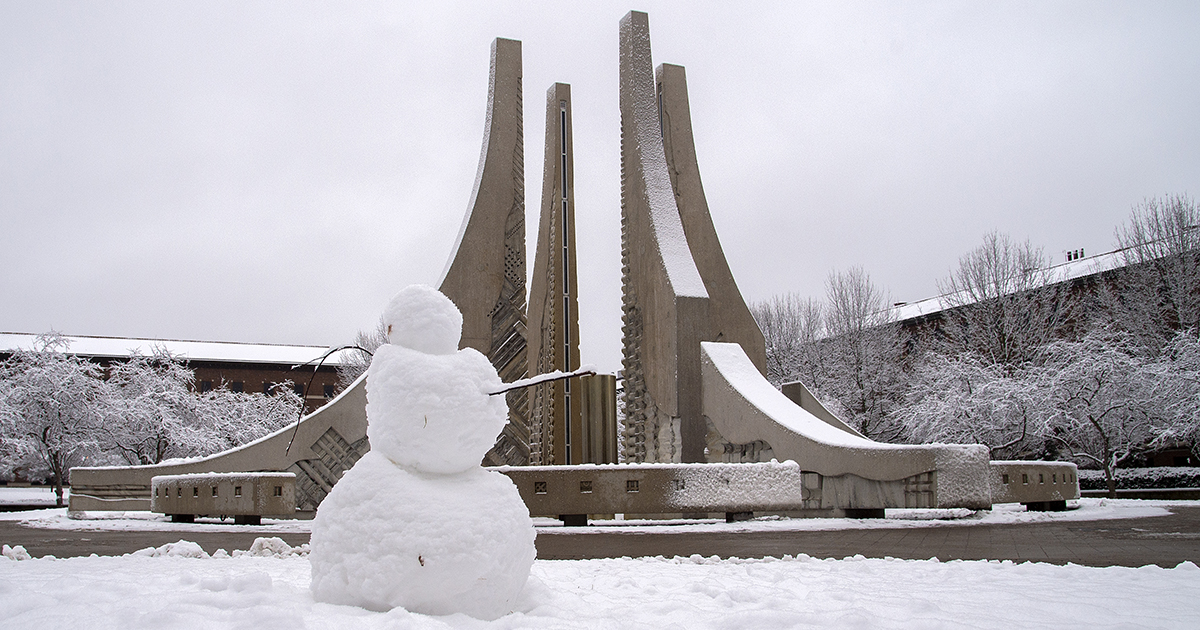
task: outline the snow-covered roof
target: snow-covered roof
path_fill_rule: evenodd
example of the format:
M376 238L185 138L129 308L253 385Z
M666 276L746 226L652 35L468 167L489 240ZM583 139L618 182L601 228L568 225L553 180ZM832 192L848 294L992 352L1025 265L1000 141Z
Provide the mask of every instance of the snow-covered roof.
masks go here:
M1049 269L1052 276L1061 282L1089 276L1124 266L1123 249L1109 252L1053 265ZM896 321L903 321L940 312L949 308L952 303L959 304L968 304L969 300L950 300L948 293L914 302L899 304L893 311Z
M190 361L209 361L295 365L317 360L331 348L319 346L188 340L63 335L70 343L68 352L83 356L101 358L127 358L133 354L152 355L156 348L163 348L174 356ZM29 333L0 332L0 352L11 352L18 349L32 349L38 335ZM343 362L341 356L345 351L338 351L325 360L324 365L337 366Z

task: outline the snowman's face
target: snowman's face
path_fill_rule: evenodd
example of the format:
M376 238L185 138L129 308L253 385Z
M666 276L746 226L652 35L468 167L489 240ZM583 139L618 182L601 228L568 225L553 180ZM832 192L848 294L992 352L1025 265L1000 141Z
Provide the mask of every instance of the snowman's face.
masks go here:
M425 285L412 285L405 288L392 299L384 313L384 321L390 343L430 354L451 354L457 351L462 329L462 315L452 301L437 290Z

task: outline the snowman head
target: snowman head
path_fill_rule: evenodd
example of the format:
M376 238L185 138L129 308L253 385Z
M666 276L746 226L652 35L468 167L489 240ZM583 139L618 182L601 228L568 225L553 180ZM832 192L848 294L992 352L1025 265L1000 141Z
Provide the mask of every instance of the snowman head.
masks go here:
M427 285L410 285L399 292L390 302L383 314L383 322L390 343L430 354L452 354L456 352L461 335L463 318L460 312L450 299L437 290Z

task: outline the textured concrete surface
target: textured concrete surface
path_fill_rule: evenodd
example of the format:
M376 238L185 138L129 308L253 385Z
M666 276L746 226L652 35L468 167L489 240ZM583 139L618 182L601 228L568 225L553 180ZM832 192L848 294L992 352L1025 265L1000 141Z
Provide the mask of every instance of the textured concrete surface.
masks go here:
M983 559L1082 564L1092 566L1140 566L1151 564L1170 568L1184 561L1200 562L1200 507L1175 507L1168 516L1134 519L1001 525L975 525L896 529L772 532L683 532L666 525L651 533L640 533L549 528L540 529L536 543L540 559L568 559L613 557L712 555L742 558L804 554L820 558L841 558L856 555L918 559ZM35 556L50 554L60 557L121 554L184 539L196 542L210 553L218 549L248 549L256 536L278 536L294 546L308 541L308 534L267 534L252 526L233 528L227 533L165 531L141 532L84 532L26 528L14 521L0 521L0 544L22 545Z
M540 216L528 307L528 352L531 374L545 374L556 371L570 372L579 368L579 318L574 202L571 92L569 84L555 83L547 91L543 184ZM579 378L541 383L530 390L529 433L529 463L534 465L577 464L588 461L584 454L584 432Z
M706 428L700 408L699 342L709 333L709 302L706 288L689 250L666 163L651 56L648 15L631 10L620 22L620 110L621 114L623 355L626 421L623 442L627 462L704 462Z

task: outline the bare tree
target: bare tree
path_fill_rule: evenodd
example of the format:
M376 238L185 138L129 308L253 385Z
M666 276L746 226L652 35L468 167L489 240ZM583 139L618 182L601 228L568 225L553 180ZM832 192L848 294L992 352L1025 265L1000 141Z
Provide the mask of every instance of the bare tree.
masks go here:
M820 301L810 298L803 298L793 292L785 295L775 296L767 301L755 303L751 306L751 311L764 335L766 347L768 378L775 386L791 380L802 380L810 387L819 389L825 380L817 341L824 336L823 307Z
M79 462L84 455L96 448L101 408L107 394L99 366L66 353L70 342L56 332L38 336L31 350L19 349L0 366L0 443L11 456L36 458L50 470L58 507L63 507L63 484L70 467Z
M1115 289L1110 301L1117 325L1136 336L1139 342L1156 352L1180 330L1200 329L1200 212L1194 200L1185 195L1170 195L1160 198L1147 199L1134 207L1127 223L1115 230L1124 268L1115 278Z
M1056 332L1070 315L1071 296L1059 283L1060 278L1049 269L1048 261L1041 248L1034 248L1028 241L1018 243L998 231L985 234L982 245L960 258L958 268L938 284L947 307L945 332L955 351L971 351L1010 370L1036 357L1039 349L1052 340Z
M872 282L868 274L860 267L853 267L847 271L831 273L826 282L825 339L819 342L827 358L825 365L829 378L825 386L816 388L822 394L836 398L849 420L867 437L885 441L898 441L903 438L903 425L897 423L889 416L901 397L903 386L902 371L903 349L900 330L886 292Z
M381 316L378 322L376 328L370 331L358 331L353 344L354 348L342 352L342 362L338 367L338 391L343 390L351 385L369 367L374 351L380 346L387 343L387 332Z

